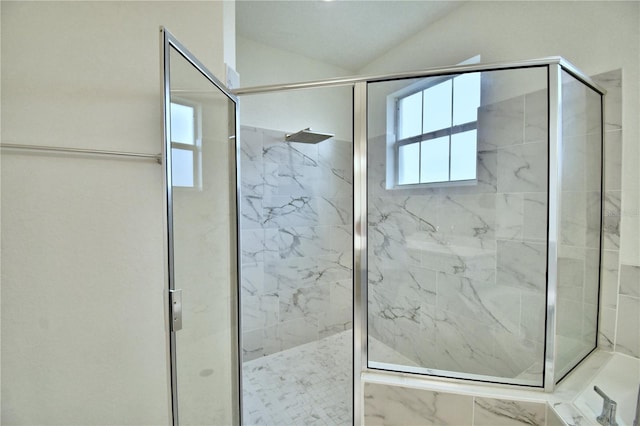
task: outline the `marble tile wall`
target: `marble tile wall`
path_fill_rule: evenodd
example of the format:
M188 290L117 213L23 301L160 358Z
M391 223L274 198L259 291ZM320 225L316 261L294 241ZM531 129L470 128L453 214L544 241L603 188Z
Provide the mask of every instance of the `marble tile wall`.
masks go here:
M620 264L619 257L621 228L622 196L621 178L623 129L622 124L622 70L616 70L593 76L594 80L608 91L605 100L605 192L604 231L604 248L602 264L602 286L601 293L598 343L601 348L623 353L640 358L640 299L633 289L638 287L638 276L636 272L640 265Z
M558 246L557 338L556 375L557 381L592 350L596 341L596 328L598 308L598 267L600 259L601 189L601 140L602 136L601 111L601 98L597 93L567 73L562 74L562 131L563 137L560 190L561 194L560 231Z
M366 383L364 387L364 417L366 425L457 425L482 426L521 425L538 426L563 424L553 413L547 414L547 404L534 402L487 398L479 396L463 395L379 384Z
M350 328L352 319L351 275L352 261L352 142L331 139L315 145L284 142L285 132L274 131L243 126L241 130L241 197L242 301L243 354L246 361L316 340Z
M476 185L385 190L385 137L370 140L369 257L369 326L371 335L419 365L428 368L510 378L522 377L530 385L541 381L540 366L544 345L547 186L546 97L540 92L480 107L478 121L478 181ZM375 362L375 352L369 358Z

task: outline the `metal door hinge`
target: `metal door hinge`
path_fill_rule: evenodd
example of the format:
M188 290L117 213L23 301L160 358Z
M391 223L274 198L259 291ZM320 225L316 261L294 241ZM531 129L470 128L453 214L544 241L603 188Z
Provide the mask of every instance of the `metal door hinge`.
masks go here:
M171 312L171 330L175 332L182 329L182 289L169 290Z

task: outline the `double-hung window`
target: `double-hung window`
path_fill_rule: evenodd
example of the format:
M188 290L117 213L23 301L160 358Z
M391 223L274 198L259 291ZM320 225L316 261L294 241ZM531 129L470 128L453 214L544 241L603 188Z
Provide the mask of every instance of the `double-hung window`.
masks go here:
M409 92L395 97L395 177L396 186L467 181L475 181L477 177L477 111L480 104L480 91L481 73L475 72L432 79Z
M196 188L200 188L200 173L201 167L200 163L201 159L200 152L201 146L199 110L198 106L186 102L176 101L171 103L171 122L172 186L177 187Z

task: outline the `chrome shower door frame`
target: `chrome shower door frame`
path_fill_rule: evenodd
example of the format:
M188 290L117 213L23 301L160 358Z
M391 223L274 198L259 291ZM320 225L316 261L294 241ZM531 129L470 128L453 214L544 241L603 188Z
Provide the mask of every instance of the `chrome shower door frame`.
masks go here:
M171 116L170 51L174 49L217 89L233 103L234 135L239 135L239 115L238 98L216 77L172 34L165 27L160 27L160 58L162 105L162 150L164 207L163 216L164 221L165 269L165 326L167 338L167 364L170 417L174 426L179 426L178 388L176 339L173 323L174 313L171 304L173 293L176 289L175 285L173 215L173 200L170 147L171 122L166 118ZM239 139L235 137L229 141L229 212L231 217L229 233L230 244L228 256L232 265L236 265L235 271L230 271L230 285L236 290L230 293L230 316L236 319L237 330L233 338L237 355L230 360L235 373L230 392L237 397L232 399L232 414L234 424L242 424L242 379L241 368L242 364L241 341L241 331L242 327L239 308L240 304L240 270L238 261L240 252L238 215L239 209L237 194L239 194L238 168L241 149Z

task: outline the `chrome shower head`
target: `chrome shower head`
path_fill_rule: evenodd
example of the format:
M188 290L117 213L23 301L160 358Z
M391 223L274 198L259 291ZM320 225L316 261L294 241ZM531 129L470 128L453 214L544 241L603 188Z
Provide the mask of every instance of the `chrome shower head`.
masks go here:
M311 128L308 128L293 134L286 134L284 139L288 142L295 142L300 143L315 144L335 136L333 134L323 133L311 131Z

